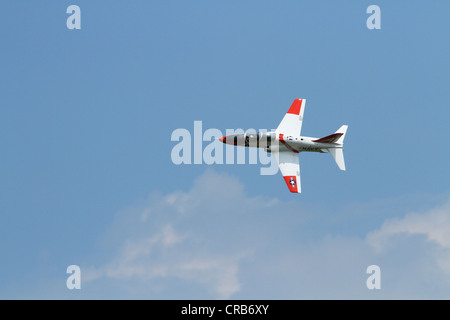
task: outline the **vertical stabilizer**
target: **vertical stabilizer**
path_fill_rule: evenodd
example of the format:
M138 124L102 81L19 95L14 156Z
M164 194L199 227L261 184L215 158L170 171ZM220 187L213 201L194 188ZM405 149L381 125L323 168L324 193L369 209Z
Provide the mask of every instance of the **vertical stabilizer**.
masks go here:
M342 133L342 135L335 143L343 144L347 129L348 129L348 125L344 125L340 127L335 133Z

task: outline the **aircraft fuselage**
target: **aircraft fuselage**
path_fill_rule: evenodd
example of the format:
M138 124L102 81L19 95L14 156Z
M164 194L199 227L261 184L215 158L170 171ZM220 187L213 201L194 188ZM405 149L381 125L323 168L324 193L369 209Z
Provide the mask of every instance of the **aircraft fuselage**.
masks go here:
M225 136L219 140L227 144L239 146L263 148L268 152L277 151L291 151L296 153L303 152L316 152L323 153L327 152L327 148L335 148L340 146L334 143L325 143L317 142L318 138L302 136L294 137L296 136L287 136L274 132L260 132L258 133L249 133Z

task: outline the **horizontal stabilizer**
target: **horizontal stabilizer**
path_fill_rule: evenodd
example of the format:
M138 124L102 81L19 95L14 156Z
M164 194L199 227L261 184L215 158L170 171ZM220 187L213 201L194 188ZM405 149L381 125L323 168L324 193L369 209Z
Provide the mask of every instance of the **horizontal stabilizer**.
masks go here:
M343 152L343 148L328 148L329 153L331 154L339 168L339 169L344 171L346 170L345 165Z

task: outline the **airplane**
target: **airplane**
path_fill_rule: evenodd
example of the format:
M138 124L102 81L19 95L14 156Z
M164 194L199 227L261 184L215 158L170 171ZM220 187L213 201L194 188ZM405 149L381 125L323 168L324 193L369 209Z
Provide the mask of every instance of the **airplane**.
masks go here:
M330 153L340 170L346 171L343 152L344 140L348 126L344 124L334 133L321 138L317 138L301 136L301 131L306 101L306 99L295 99L276 130L269 132L264 132L237 134L225 136L219 139L222 143L238 146L253 147L264 148L265 152L270 152L275 157L281 173L290 192L295 193L301 193L301 187L299 157L299 152L309 152Z

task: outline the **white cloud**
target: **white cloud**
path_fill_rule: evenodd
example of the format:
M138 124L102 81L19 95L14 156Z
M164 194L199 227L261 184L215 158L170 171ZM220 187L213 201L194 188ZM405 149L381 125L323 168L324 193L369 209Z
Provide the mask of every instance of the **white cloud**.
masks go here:
M179 298L295 299L300 298L334 299L391 298L449 298L450 282L447 278L450 271L450 234L449 203L420 213L398 213L396 218L386 220L383 225L360 237L346 235L339 231L339 219L331 232L330 223L323 223L331 213L314 212L314 208L294 201L286 203L275 199L249 196L240 182L234 177L208 170L195 181L191 189L185 192L177 191L167 195L152 195L145 205L125 210L118 215L105 238L106 244L113 249L108 258L101 260L95 267L85 268L85 281L89 281L88 287L108 288L115 282L120 297ZM382 291L367 290L366 284L366 267L373 264L379 265L382 271ZM367 213L360 206L361 214Z
M427 240L435 242L444 248L450 248L450 201L441 206L424 213L410 213L401 218L390 219L384 222L381 228L368 234L367 239L370 244L379 251L388 248L390 239L394 236L399 234L414 235L421 235L425 236Z
M101 276L119 279L136 278L146 282L150 285L152 279L170 277L201 283L210 289L217 298L228 298L241 288L237 277L238 263L243 256L228 254L215 253L214 251L202 248L196 237L178 234L169 223L157 233L148 237L137 240L126 241L115 258L104 266L101 273L97 273L97 277Z
M422 213L410 213L401 218L390 219L384 222L381 228L369 233L366 238L368 244L373 247L378 254L393 252L397 252L401 249L405 248L410 250L417 243L416 252L410 255L420 255L422 262L427 263L427 268L423 271L422 276L427 275L440 274L442 278L440 281L447 285L450 285L448 275L450 275L450 200L447 203Z
M263 234L256 234L259 223L255 221L265 214L273 215L280 203L274 199L264 199L247 196L241 183L234 177L208 170L196 180L192 188L187 192L178 191L165 196L153 195L145 206L126 210L118 215L106 238L109 243L120 248L107 263L103 262L100 267L89 267L87 279L91 281L102 279L141 279L149 287L159 279L172 279L170 281L192 283L200 286L214 298L229 298L241 290L241 282L239 272L242 261L251 257L254 250L265 242Z

